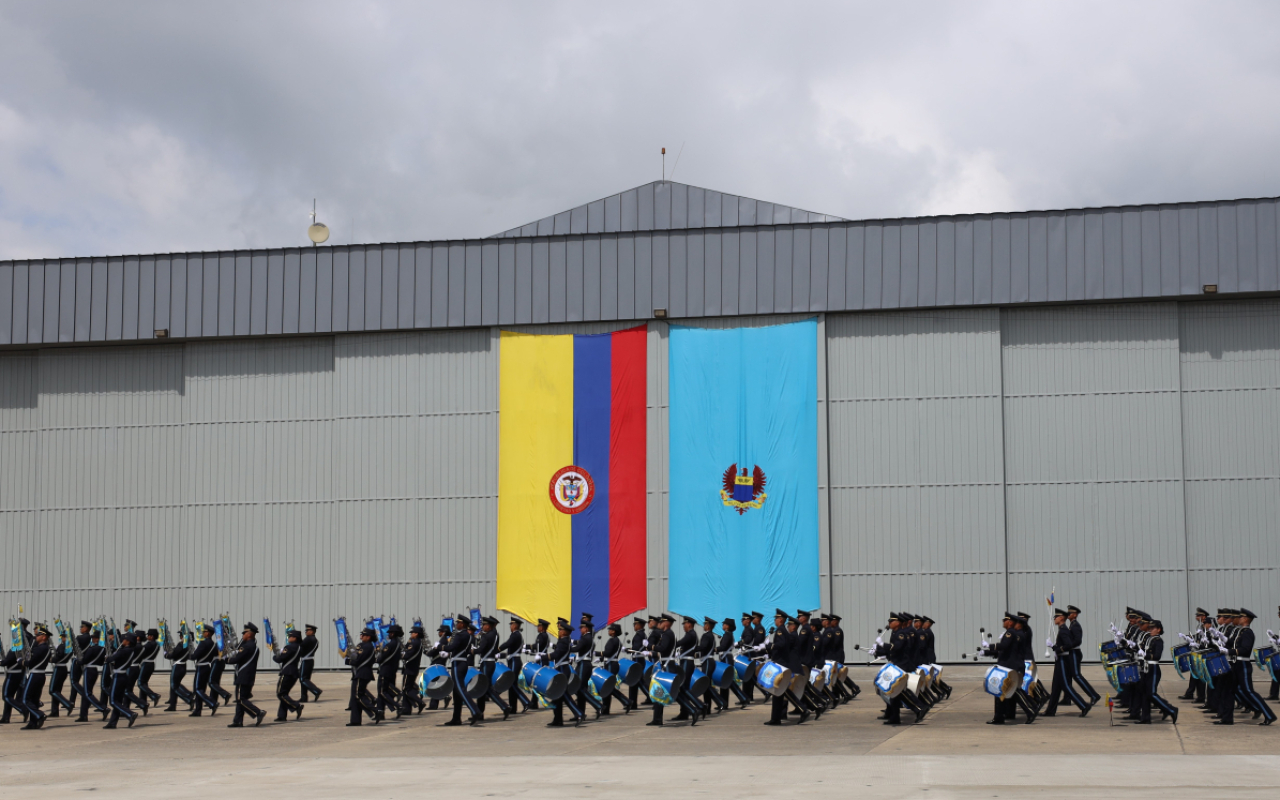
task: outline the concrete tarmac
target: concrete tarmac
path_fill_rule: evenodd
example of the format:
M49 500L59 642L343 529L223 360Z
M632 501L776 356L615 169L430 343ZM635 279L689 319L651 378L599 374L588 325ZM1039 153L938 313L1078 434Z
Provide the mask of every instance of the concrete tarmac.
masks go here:
M1127 798L1162 797L1179 790L1237 797L1272 797L1280 780L1280 726L1260 727L1244 714L1231 729L1214 725L1188 702L1173 701L1182 709L1178 724L1129 725L1100 703L1083 720L1074 708L1028 725L988 726L993 700L981 690L978 666L947 668L954 695L936 706L921 723L885 727L878 718L884 704L869 691L872 668L854 668L854 678L865 688L861 698L802 726L766 727L766 704L721 713L691 728L686 722L648 728L649 709L559 729L546 729L550 711L528 712L503 723L491 703L485 725L441 728L452 712L436 711L358 728L344 727L348 682L342 673L321 675L318 682L326 691L321 702L308 704L301 720L275 724L274 675L261 675L254 700L269 713L262 726L228 730L229 708L200 718L154 710L131 729L102 730L98 714L87 724L52 718L41 731L22 731L17 724L0 727L0 763L5 787L23 798L63 797L80 792L142 800L251 791L319 798L440 796L447 797L620 797L654 793L670 797L928 797L1065 797L1121 793ZM1171 699L1186 687L1169 670L1162 694ZM1109 688L1099 669L1085 672L1098 691ZM152 685L159 690L166 680L158 674Z

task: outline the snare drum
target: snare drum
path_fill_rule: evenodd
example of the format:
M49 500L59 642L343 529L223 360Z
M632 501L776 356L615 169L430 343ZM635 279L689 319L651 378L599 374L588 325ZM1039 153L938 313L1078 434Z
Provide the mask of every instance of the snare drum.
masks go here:
M496 694L501 695L505 694L511 687L517 677L517 673L505 664L500 662L496 662L491 681L492 691Z
M1256 648L1253 654L1255 660L1259 667L1265 671L1268 669L1268 661L1272 655L1276 652L1275 648L1270 646L1260 648Z
M873 681L877 691L885 700L894 698L905 688L907 681L907 675L902 669L891 663L887 663L880 670Z
M779 696L789 688L792 680L792 675L790 670L772 661L766 661L760 666L756 676L757 685L766 693L775 696Z
M1012 697L1018 685L1018 675L1007 668L996 665L989 668L984 678L984 690L989 694L1002 700L1006 700Z
M592 672L587 685L592 696L598 700L602 701L611 695L617 684L617 677L611 671L604 667L596 667Z
M649 685L649 696L653 703L661 705L670 705L674 702L682 687L682 680L680 675L674 673L655 671Z
M1203 660L1207 673L1212 677L1219 677L1231 671L1230 664L1226 656L1219 651L1206 651L1203 655Z
M619 669L617 675L619 682L628 687L633 687L639 685L644 678L644 663L628 659L620 659L618 662Z
M1136 662L1120 662L1115 664L1114 669L1117 683L1122 687L1138 683L1141 677L1140 669Z
M434 700L444 699L452 695L453 683L446 667L442 665L431 665L418 676L418 685L421 695Z
M537 670L531 684L533 689L538 695L551 702L555 702L565 695L568 680L567 676L554 667L544 666Z
M746 656L740 654L734 658L735 679L739 684L747 682L755 677L757 669L757 663Z
M1175 669L1178 675L1185 680L1188 673L1192 673L1192 645L1184 644L1172 648L1171 652Z

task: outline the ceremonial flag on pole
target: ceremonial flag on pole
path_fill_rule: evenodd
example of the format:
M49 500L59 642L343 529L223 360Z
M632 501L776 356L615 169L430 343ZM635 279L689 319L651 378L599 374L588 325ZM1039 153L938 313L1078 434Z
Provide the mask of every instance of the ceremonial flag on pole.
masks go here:
M670 409L669 563L670 607L681 614L735 618L745 610L815 608L820 604L817 421L817 324L811 320L759 328L709 329L671 325L669 340Z
M598 628L646 606L646 326L641 326L609 334L581 335L538 335L502 331L500 342L499 484L496 601L499 608L528 620L566 618L576 626L582 612L591 613Z

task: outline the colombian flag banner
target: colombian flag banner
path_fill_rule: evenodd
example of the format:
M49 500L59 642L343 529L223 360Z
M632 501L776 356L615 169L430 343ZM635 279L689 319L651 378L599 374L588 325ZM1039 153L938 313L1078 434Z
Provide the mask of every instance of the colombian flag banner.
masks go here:
M580 335L539 335L502 331L500 349L499 483L496 599L498 608L528 620L566 618L576 626L582 612L591 613L598 628L646 606L646 326L606 334Z

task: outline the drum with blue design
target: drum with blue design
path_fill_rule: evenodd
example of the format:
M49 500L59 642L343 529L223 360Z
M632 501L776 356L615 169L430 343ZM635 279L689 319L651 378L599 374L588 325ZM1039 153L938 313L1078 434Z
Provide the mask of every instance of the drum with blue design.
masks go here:
M661 705L669 705L675 702L675 699L683 685L681 676L675 673L659 671L654 671L649 686L649 696L653 703Z
M874 683L877 692L883 699L888 700L894 698L905 689L907 682L907 673L897 666L891 663L886 663L875 676Z
M984 678L983 686L986 693L1001 699L1006 700L1013 696L1019 684L1018 674L1007 668L997 665L989 668Z
M779 696L789 688L792 680L792 674L789 669L772 661L765 661L759 668L756 675L757 685L766 693L775 696Z

